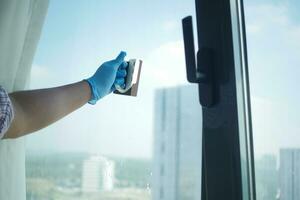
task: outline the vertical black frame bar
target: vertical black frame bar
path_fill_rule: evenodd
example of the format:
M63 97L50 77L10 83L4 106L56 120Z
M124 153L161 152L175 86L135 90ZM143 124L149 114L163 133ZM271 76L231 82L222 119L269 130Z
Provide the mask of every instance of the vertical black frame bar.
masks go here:
M202 180L202 200L239 200L243 199L242 194L242 177L240 153L238 114L237 108L235 70L231 19L230 0L196 0L197 31L198 37L198 49L204 48L208 48L212 49L214 56L214 63L215 89L218 100L214 106L210 108L203 108L203 157Z

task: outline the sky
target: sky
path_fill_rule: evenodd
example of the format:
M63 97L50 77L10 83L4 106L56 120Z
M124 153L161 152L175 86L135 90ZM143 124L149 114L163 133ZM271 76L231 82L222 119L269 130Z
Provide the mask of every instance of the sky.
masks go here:
M90 77L101 63L113 58L122 50L127 51L127 58L139 58L144 61L138 97L134 98L114 95L110 95L99 101L96 106L86 105L64 119L37 133L27 137L27 150L32 151L84 151L108 155L151 158L153 143L153 101L155 89L160 88L186 84L181 24L181 19L188 15L194 15L194 0L172 0L158 1L116 0L112 1L94 0L77 0L76 2L51 0L41 38L33 64L30 87L35 88L51 87L74 82ZM255 150L257 156L269 153L276 154L281 147L300 147L300 135L298 115L300 111L300 96L297 91L300 59L300 2L296 0L244 0L245 4L250 83Z

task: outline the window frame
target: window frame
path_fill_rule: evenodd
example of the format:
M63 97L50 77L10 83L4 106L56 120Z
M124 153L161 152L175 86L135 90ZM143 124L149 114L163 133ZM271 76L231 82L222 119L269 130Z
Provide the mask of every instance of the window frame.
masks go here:
M247 50L243 2L243 0L195 0L196 6L197 29L198 41L198 49L207 48L213 50L213 62L212 66L214 75L214 86L215 104L210 107L202 107L203 122L202 161L202 200L226 199L235 200L245 199L250 200L256 200L255 187L254 158L253 149L253 144L250 95L247 59ZM198 82L200 97L203 90L203 83ZM201 73L202 69L198 62L197 71Z

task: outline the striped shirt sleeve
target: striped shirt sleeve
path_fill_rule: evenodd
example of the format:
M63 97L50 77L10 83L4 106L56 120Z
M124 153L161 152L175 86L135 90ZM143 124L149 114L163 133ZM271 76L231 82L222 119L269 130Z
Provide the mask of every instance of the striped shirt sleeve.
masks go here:
M3 137L8 129L12 121L14 116L13 107L8 95L8 94L0 85L0 139L3 138Z

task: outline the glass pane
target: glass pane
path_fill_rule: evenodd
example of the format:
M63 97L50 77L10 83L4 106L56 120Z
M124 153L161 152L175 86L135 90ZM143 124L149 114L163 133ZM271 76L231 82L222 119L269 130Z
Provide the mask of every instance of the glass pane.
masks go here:
M196 199L200 199L201 181L201 110L198 100L196 86L187 85L185 74L185 66L181 24L181 18L195 13L193 0L183 1L177 0L157 1L118 1L79 0L75 2L52 0L49 6L48 13L32 69L30 86L32 89L58 86L78 81L91 76L100 64L115 57L121 49L127 52L127 59L134 58L143 59L143 64L138 97L128 97L112 94L100 100L95 106L87 105L58 122L28 137L27 142L26 171L27 199L90 199L119 199L145 200L152 199Z
M300 44L300 17L299 12L300 6L300 2L296 0L268 0L264 1L256 0L245 0L246 30L247 36L251 98L254 144L257 200L300 200L300 142L299 127L300 97L297 91L300 69L298 66L300 62L299 50Z

